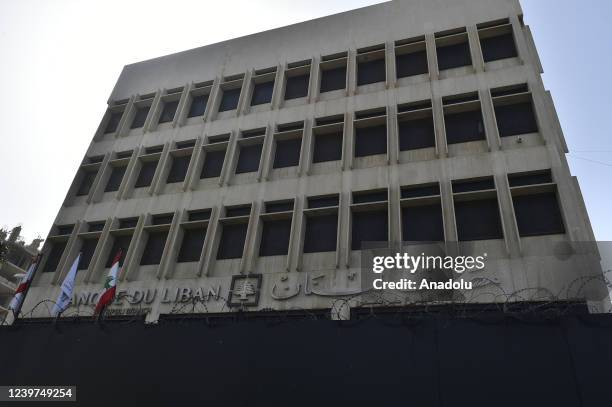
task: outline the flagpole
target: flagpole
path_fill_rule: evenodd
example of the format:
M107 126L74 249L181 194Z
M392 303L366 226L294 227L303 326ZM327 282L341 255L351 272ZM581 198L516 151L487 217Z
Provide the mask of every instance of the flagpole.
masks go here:
M35 264L30 281L27 284L23 294L23 298L19 305L17 310L12 310L14 317L13 324L16 322L21 311L23 305L25 301L31 285L35 277L39 267L41 258L42 258L42 254L40 253L35 256Z

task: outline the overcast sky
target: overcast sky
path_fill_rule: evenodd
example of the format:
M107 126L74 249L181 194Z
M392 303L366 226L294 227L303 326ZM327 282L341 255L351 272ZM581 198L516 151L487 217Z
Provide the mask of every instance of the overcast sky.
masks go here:
M65 0L0 0L0 116L0 228L23 224L23 234L29 240L39 235L46 236L106 107L106 102L123 66L127 64L380 2L363 0L259 0L194 1L110 0L99 1ZM545 71L544 80L547 88L551 90L570 150L568 159L573 172L579 179L596 236L600 240L612 240L612 216L609 210L612 184L611 87L606 71L612 64L612 46L607 17L612 11L612 2L605 0L522 0L526 23L531 26Z

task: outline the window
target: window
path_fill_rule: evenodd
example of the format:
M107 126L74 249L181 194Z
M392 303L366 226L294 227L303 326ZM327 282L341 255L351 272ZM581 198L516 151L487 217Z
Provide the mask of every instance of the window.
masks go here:
M336 212L332 214L324 214L309 216L306 217L304 244L303 253L310 253L336 251L337 239L337 230L338 216Z
M503 137L529 133L534 133L538 131L538 128L533 110L532 104L529 102L494 107L500 136Z
M102 231L105 225L105 222L103 221L99 221L97 222L89 222L88 225L88 232L93 232Z
M459 241L468 241L494 239L503 239L503 234L498 203L495 191L495 185L492 177L478 179L458 180L452 182L452 188L454 196L454 202L457 231Z
M254 84L252 96L251 101L252 106L269 103L271 102L274 86L274 81L267 81L269 82L257 83Z
M86 270L89 266L95 250L99 239L84 239L81 248L81 256L79 261L78 270Z
M134 217L130 218L124 218L119 220L119 228L121 229L132 228L136 227L136 226L138 222L138 217Z
M232 89L222 89L222 96L218 111L221 112L234 110L237 108L241 90L241 88L236 88Z
M150 186L152 182L158 163L158 159L153 161L142 161L140 171L137 179L135 184L135 188L146 187Z
M232 217L249 216L251 211L251 205L240 205L236 206L226 207L225 214L226 217Z
M248 224L249 223L240 223L236 224L223 224L222 226L221 237L217 254L217 259L221 260L224 259L234 259L242 257Z
M364 242L384 241L384 242L388 241L388 220L387 209L382 210L377 210L353 212L352 215L352 231L351 250L361 250Z
M131 125L131 129L134 129L143 127L147 118L150 109L150 105L146 106L138 107L136 107L136 111Z
M435 147L435 136L433 118L431 115L431 107L425 111L421 111L417 114L408 113L403 116L398 115L399 146L401 151L417 149L431 147Z
M288 218L289 219L267 220L263 222L259 254L261 256L287 255L288 251L292 219Z
M425 184L402 187L401 192L402 240L408 242L423 242L444 241L444 234L442 210L439 184Z
M198 262L200 259L206 235L207 229L206 227L202 228L186 229L184 231L183 238L177 260L178 263L187 262Z
M313 163L340 160L342 156L343 135L342 131L337 131L339 132L316 134L314 136L314 144Z
M346 82L347 70L346 65L342 66L329 69L322 69L321 73L320 86L320 92L322 93L346 88Z
M209 209L205 209L201 210L193 210L189 211L188 216L188 222L209 220L211 215L211 210Z
M484 62L489 62L497 60L516 57L517 53L511 25L507 19L490 23L480 24L477 26Z
M202 95L193 96L192 99L189 111L187 116L188 118L202 116L204 115L208 100L210 94L206 94Z
M436 47L438 63L438 67L440 71L465 66L471 65L472 63L468 38L465 28L454 30L435 34L436 40Z
M174 118L176 111L177 110L179 101L175 100L176 101L168 101L163 103L163 107L159 120L159 124L163 123L172 122Z
M484 122L483 121L477 92L469 94L445 97L443 99L444 117L447 141L448 144L452 144L480 140L485 140Z
M173 213L169 213L167 214L163 214L153 215L151 220L151 224L154 225L167 225L172 223L174 215Z
M556 187L553 183L550 170L536 172L512 174L508 175L509 182L518 229L521 237L557 234L565 233L564 223L557 196Z
M118 126L123 114L123 110L118 112L111 112L109 115L104 132L104 134L114 133L117 130Z
M273 164L273 168L281 168L286 167L297 166L299 163L302 138L291 138L293 139L276 140L276 144L275 155Z
M119 188L123 179L126 170L126 166L112 166L112 171L108 180L105 188L105 192L117 191Z
M119 265L122 266L124 261L132 239L132 234L128 235L118 235L114 236L113 243L112 247L109 253L105 267L110 268L115 257L119 250L122 250L122 254L120 258Z
M239 156L237 165L236 170L236 174L252 172L258 171L259 167L260 160L262 148L262 143L251 145L246 145L240 146L239 152Z
M355 112L355 157L360 157L379 154L385 154L387 151L387 139L386 112L385 107L381 109L375 109L371 111Z
M380 45L371 47L365 48L357 50L357 84L358 86L381 82L386 82L385 51L385 45Z
M396 73L397 79L428 73L428 65L425 40L424 37L396 42L395 55Z
M82 176L76 195L81 196L88 195L97 174L97 171L90 171L84 170L86 171L82 171Z
M60 260L66 247L67 242L53 242L48 256L45 265L43 272L54 272L57 268Z
M204 161L201 173L200 178L210 178L219 177L221 173L225 157L226 151L225 149L222 150L212 151L206 151L204 155Z
M74 229L75 224L72 224L68 225L58 225L56 228L56 235L68 235L72 233Z
M171 183L183 182L185 178L191 157L191 155L184 156L174 156L172 159L172 163L171 168L168 174L166 182Z
M308 95L308 91L310 75L310 73L287 77L285 91L285 100L295 99L298 98L305 97Z
M160 263L166 241L168 235L168 231L164 231L162 232L148 232L148 237L146 245L141 258L140 265L155 265Z

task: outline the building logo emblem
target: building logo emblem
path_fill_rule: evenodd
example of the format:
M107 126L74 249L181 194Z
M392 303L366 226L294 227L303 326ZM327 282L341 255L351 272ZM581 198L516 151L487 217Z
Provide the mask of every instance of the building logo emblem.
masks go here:
M258 306L262 281L262 274L250 274L248 275L234 275L232 278L228 299L228 306L233 307Z

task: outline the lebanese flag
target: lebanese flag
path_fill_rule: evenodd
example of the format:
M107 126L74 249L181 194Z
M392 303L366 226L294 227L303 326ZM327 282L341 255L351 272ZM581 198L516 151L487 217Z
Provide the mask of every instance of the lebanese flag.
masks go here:
M35 271L37 265L39 260L39 256L38 255L29 267L26 273L22 278L16 290L13 298L10 303L8 308L14 312L20 309L22 304L25 297L25 294L33 278Z
M119 269L119 264L123 251L120 249L114 258L112 266L106 279L104 286L104 290L100 297L95 309L94 314L98 314L107 306L112 302L115 297L117 277Z

